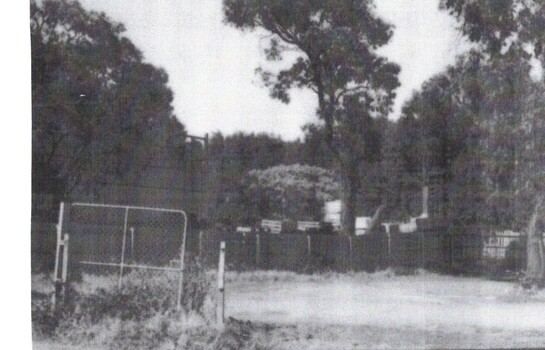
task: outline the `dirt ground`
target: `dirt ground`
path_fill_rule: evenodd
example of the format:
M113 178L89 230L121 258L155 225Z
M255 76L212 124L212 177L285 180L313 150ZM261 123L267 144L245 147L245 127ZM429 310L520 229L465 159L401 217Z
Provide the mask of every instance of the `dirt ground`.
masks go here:
M226 279L226 315L228 319L226 329L222 334L230 346L215 346L210 349L379 349L470 348L545 348L545 291L535 292L524 291L514 283L492 281L476 278L445 276L420 271L414 276L396 276L391 270L370 274L363 273L302 275L289 272L260 271L244 273L228 272ZM38 350L71 349L77 348L46 341L35 341L33 348ZM43 276L33 278L33 290L42 293L50 292L46 287ZM94 287L104 285L104 281L91 277L87 284ZM94 347L79 347L88 350Z
M273 278L250 277L228 282L226 286L226 316L261 324L276 325L265 330L275 348L426 348L490 348L545 347L545 293L527 293L511 283L490 281L481 279L446 276L426 273L414 276L394 276L390 272L376 274L332 275L328 277L318 277L288 274Z

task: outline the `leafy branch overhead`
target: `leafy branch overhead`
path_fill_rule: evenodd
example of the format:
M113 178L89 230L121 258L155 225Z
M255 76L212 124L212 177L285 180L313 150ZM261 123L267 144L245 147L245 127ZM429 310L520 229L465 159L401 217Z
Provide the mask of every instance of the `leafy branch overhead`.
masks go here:
M510 50L524 47L528 53L527 56L533 56L545 63L545 4L540 0L482 0L478 1L458 0L441 0L440 7L445 10L459 20L461 32L473 42L482 44L485 52L496 58Z

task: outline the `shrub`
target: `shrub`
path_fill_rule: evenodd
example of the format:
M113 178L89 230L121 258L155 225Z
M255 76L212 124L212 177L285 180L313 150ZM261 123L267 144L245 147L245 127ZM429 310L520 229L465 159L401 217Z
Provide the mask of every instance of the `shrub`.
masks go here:
M51 303L49 299L33 300L32 311L33 332L36 337L57 337L76 343L93 339L101 332L110 328L103 325L118 319L121 325L146 325L153 319L157 325L156 329L144 333L128 332L128 336L132 335L147 343L157 345L154 339L159 339L164 329L170 325L171 320L187 319L187 314L194 314L204 325L213 319L215 297L212 292L213 275L204 271L198 262L188 264L184 278L184 285L182 297L182 313L176 312L179 274L171 271L132 271L123 277L122 289L118 289L116 283L110 283L118 276L110 275L110 282L105 283L105 278L98 278L86 275L81 283L74 284L67 295L71 296L54 311L51 311ZM89 287L89 280L104 286L99 288L92 288L89 293L81 289ZM113 330L116 339L123 337ZM125 332L122 327L116 332Z

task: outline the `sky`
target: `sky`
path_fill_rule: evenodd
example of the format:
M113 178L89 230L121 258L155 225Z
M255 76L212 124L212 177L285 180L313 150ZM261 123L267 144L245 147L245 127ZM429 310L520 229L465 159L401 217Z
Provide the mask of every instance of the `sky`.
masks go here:
M176 115L192 135L200 135L220 131L225 134L231 134L237 131L252 132L264 132L279 136L286 140L293 140L302 137L301 127L307 123L316 121L317 98L312 92L305 90L292 90L291 102L287 105L270 98L268 90L263 86L254 70L267 62L262 51L267 42L259 32L242 32L223 23L221 0L79 0L85 8L104 12L113 20L123 23L127 30L125 34L143 52L145 60L166 70L169 76L169 85L175 94L173 104ZM403 102L428 78L442 71L466 47L460 34L455 29L454 20L447 14L438 10L438 0L375 0L378 14L395 26L394 36L388 45L380 49L380 53L401 66L400 80L401 86L390 119L397 119Z

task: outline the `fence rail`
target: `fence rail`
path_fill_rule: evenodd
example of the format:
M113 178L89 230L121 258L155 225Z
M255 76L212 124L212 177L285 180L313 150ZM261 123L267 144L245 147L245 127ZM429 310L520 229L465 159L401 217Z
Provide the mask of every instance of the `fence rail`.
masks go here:
M452 270L461 271L465 268L473 269L491 261L487 253L486 238L472 231L468 234L449 234L446 228L437 225L422 224L415 233L400 233L393 225L387 233L383 226L377 234L349 237L336 234L309 234L305 233L275 234L264 231L239 232L213 231L188 232L186 236L186 254L200 257L202 262L209 266L216 265L219 258L217 248L221 241L225 241L229 252L226 257L226 266L233 270L270 269L300 271L332 270L337 271L355 270L372 271L378 268L395 267L422 268L436 270ZM129 219L126 241L124 269L140 268L151 265L163 269L176 269L180 265L172 266L172 259L177 259L178 251L170 253L164 246L172 247L177 245L165 235L144 217L138 215ZM117 239L112 239L111 235L103 233L102 240L97 236L80 235L79 239L71 236L71 251L79 252L81 265L92 266L86 263L98 262L96 269L119 269L120 259L106 259L107 255L119 257L122 244L122 235L117 235ZM32 222L32 262L34 270L50 269L54 260L55 240L55 224ZM507 255L508 247L493 248L503 252L498 257L516 259L516 267L525 266L525 241L523 235L515 252ZM100 221L103 229L109 232L123 226L123 220L114 218L110 215L101 215L93 220ZM72 211L71 216L80 233L96 230L93 224L83 217L78 217ZM135 237L142 233L139 243ZM104 256L96 260L96 254ZM88 257L94 254L95 259Z
M372 271L380 268L395 267L422 268L440 270L460 269L465 266L476 266L482 262L483 252L483 241L480 236L472 235L449 234L442 227L423 229L414 233L400 233L394 229L387 234L385 230L374 234L350 237L336 234L306 234L302 233L284 234L272 234L263 230L251 233L221 232L211 231L201 235L200 250L199 254L205 264L213 265L218 259L217 247L221 241L225 241L228 252L226 264L231 270L270 269L300 271L330 270L339 271L355 270Z
M183 286L187 223L187 216L183 210L93 203L61 203L58 222L56 226L56 247L54 277L55 282L65 288L65 284L78 279L81 271L85 269L97 274L105 270L118 273L118 289L122 287L123 277L129 269L143 269L159 271L179 272L179 285L177 299L177 306L180 310ZM180 266L175 268L169 265L177 258ZM60 270L62 277L58 277Z

